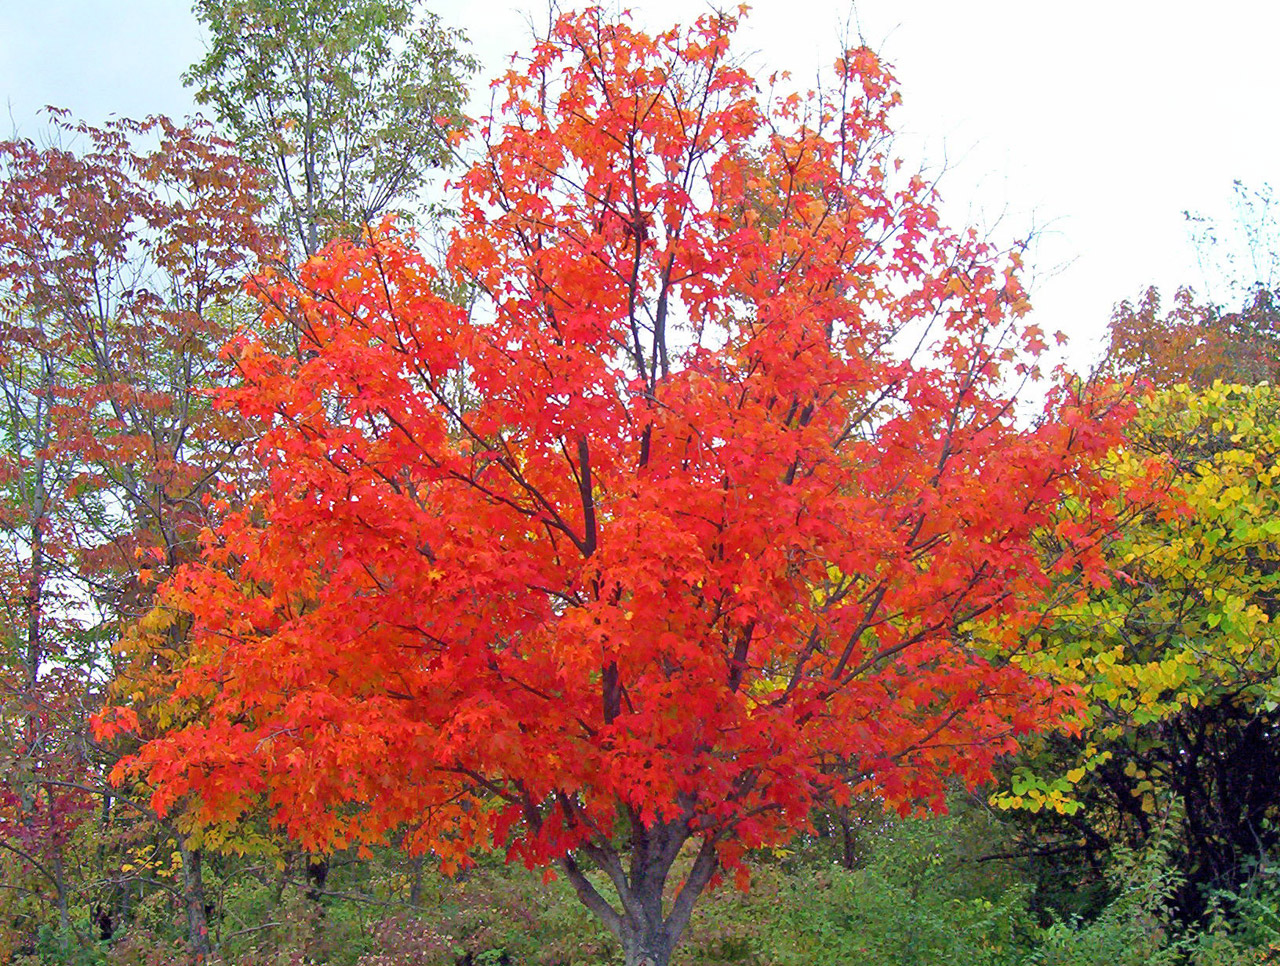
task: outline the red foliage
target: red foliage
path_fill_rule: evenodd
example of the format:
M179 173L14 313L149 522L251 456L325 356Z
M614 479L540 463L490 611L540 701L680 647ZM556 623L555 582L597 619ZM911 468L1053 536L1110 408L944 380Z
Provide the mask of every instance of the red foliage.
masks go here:
M311 849L370 840L405 822L449 863L490 840L531 864L561 859L583 898L623 938L643 932L639 882L691 837L702 843L684 892L690 904L718 866L735 866L743 848L781 841L802 825L816 796L871 790L893 805L938 804L948 775L978 783L1020 734L1046 725L1069 700L1009 664L1049 583L1036 535L1070 488L1100 487L1092 463L1117 438L1123 415L1060 387L1033 428L1017 423L1006 387L1034 365L1042 334L1018 319L1027 306L1012 263L973 237L941 229L930 185L898 176L886 151L893 82L869 50L849 51L825 92L767 102L728 54L731 17L652 37L590 12L563 18L526 66L506 77L504 115L487 127L487 153L461 181L463 222L449 252L450 281L470 284L478 302L467 312L440 295L444 280L388 225L360 245L336 245L304 267L300 280L268 279L270 316L306 321L302 359L282 358L247 337L232 347L244 379L222 402L268 427L256 450L270 483L209 539L204 560L168 585L167 602L190 616L194 659L176 685L176 700L210 702L209 719L149 744L129 767L155 784L159 809L194 791L207 818L231 815L266 794L280 823ZM577 870L584 854L608 871L624 900L613 920ZM1092 567L1090 532L1060 532L1058 567ZM973 645L965 625L981 619L1000 628L996 648ZM622 848L630 849L639 879L617 875Z

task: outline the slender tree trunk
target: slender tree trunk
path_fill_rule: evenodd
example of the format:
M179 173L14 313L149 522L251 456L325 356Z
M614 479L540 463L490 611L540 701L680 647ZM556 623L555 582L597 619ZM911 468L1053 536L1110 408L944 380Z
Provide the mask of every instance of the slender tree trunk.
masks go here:
M32 702L33 710L41 663L44 659L41 637L41 600L43 580L43 538L38 517L34 517L31 526L31 559L26 591L26 649L24 673L28 700Z
M408 901L411 906L416 907L421 906L422 896L422 886L423 856L417 855L412 858L410 862L411 875L409 896Z
M123 917L118 914L120 891L113 889L95 906L93 917L101 932L109 933L99 938L109 939L116 929L123 924ZM95 852L95 862L100 874L106 869L107 851L107 841L112 819L112 796L109 790L105 789L101 793L101 802L99 814L99 830ZM127 897L127 886L123 891Z
M183 876L183 891L188 927L188 950L194 964L204 964L211 960L212 948L206 912L206 904L202 873L202 854L200 850L192 850L180 845Z
M314 145L313 93L309 78L303 95L305 104L305 121L303 157L307 212L306 236L304 243L306 258L314 255L319 251L318 228L318 218L316 209L317 179L315 168L316 151Z
M283 860L276 879L273 891L272 909L278 909L283 902L285 889L290 877L290 868L293 859L293 855L286 845L283 855Z
M841 830L842 848L842 867L848 870L853 870L857 863L857 857L856 838L854 834L851 820L847 808L837 806L836 810L837 820Z
M31 786L23 790L24 808L34 807L36 764L36 747L39 729L39 689L41 666L45 658L42 635L42 599L45 562L44 536L41 519L43 512L43 456L37 456L35 460L35 488L30 509L30 559L25 598L26 617L24 667L24 753Z
M71 937L71 923L69 913L69 907L65 876L65 868L61 848L55 854L52 862L60 929L59 944L64 951L69 948Z

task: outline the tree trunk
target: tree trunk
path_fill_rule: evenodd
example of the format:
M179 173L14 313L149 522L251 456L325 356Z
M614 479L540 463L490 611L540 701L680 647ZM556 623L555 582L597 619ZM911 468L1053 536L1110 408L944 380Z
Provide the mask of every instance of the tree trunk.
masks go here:
M209 933L202 873L202 853L198 850L190 850L180 845L183 875L183 890L188 926L188 948L193 964L203 964L209 962L212 955L212 946Z
M22 706L24 715L22 762L17 784L24 824L34 820L37 796L37 749L40 743L40 673L44 659L42 635L42 600L44 569L44 546L41 522L43 457L36 456L36 488L29 526L30 534L30 559L25 601L26 613L26 637L23 658L23 681Z
M69 947L71 939L71 923L69 913L68 897L65 878L65 869L61 847L55 854L53 860L54 881L59 919L60 934L59 941L60 948L65 952Z
M410 862L411 873L409 897L408 901L410 905L416 908L420 906L422 901L422 886L423 856L417 855L412 858Z
M689 836L687 820L644 827L637 816L633 816L628 870L623 868L622 860L609 842L596 842L579 850L608 876L619 899L620 909L614 907L585 875L573 854L565 857L561 863L581 902L602 921L622 946L625 966L667 966L675 949L688 924L695 899L703 892L719 864L713 840L704 840L691 869L669 904L664 901L671 867Z
M305 894L308 900L315 904L319 916L323 917L324 911L321 901L330 869L329 859L327 855L306 853L304 857L305 876L307 883Z
M842 851L842 867L851 871L855 869L857 862L856 838L854 834L852 822L847 807L837 806L835 811L841 831Z
M130 879L123 884L121 897L120 916L120 921L119 926L127 930L132 922L134 890L134 884Z
M668 966L675 942L665 929L660 928L648 928L632 933L624 932L623 940L624 966Z
M41 637L41 598L43 586L43 536L41 532L39 518L34 518L31 525L31 559L26 591L26 653L24 657L24 683L29 701L34 705L35 693L39 678L40 668L44 658Z

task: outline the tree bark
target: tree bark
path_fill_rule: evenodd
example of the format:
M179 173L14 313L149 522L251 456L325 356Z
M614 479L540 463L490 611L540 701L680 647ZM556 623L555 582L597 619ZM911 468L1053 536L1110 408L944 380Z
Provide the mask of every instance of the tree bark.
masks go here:
M307 885L305 892L307 899L315 904L318 916L324 917L324 910L321 901L326 884L330 868L328 855L306 853L303 860Z
M207 964L212 956L212 946L209 933L202 873L202 854L200 850L192 850L180 845L183 875L183 891L188 927L188 951L194 964Z
M60 936L59 941L60 948L65 952L69 948L71 939L71 923L69 913L69 907L65 876L65 868L61 848L55 854L53 860L54 881L59 919Z
M420 854L410 860L411 875L410 879L409 904L415 908L420 906L422 901L422 884L423 858Z
M856 838L854 834L851 820L846 807L837 806L835 811L841 831L842 853L842 867L851 871L856 867L857 859Z
M629 868L624 869L622 859L609 842L596 842L578 850L610 878L621 907L616 909L586 876L575 855L566 856L561 863L581 902L600 919L622 946L625 966L668 966L672 955L689 922L694 902L705 889L719 864L713 839L704 840L688 875L668 904L665 899L670 871L684 843L690 838L687 821L660 823L646 827L633 815Z
M674 945L663 931L654 931L635 935L623 941L624 957L624 966L668 966Z

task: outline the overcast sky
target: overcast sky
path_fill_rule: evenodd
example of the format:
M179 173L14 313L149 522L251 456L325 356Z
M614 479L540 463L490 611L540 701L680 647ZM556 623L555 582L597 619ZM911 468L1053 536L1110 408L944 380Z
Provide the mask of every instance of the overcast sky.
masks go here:
M1008 241L1034 226L1042 230L1033 300L1042 325L1073 335L1075 359L1089 355L1117 300L1135 296L1148 284L1203 283L1188 243L1183 210L1229 217L1231 181L1280 183L1280 127L1275 122L1280 83L1274 44L1280 33L1280 5L1243 0L1204 3L1080 0L1065 4L1015 0L859 0L855 10L843 0L758 0L738 38L762 73L785 68L801 80L833 60L849 22L894 65L905 101L896 121L905 160L949 166L942 184L949 220L992 225ZM189 114L195 108L178 75L203 53L203 40L184 0L0 0L0 96L9 108L4 130L39 140L44 127L36 112L44 104L59 105L96 124L111 114L136 117L150 113ZM438 0L427 5L469 35L489 77L527 40L528 9L547 10L504 0ZM631 5L641 23L657 28L706 8L686 0L639 0Z

